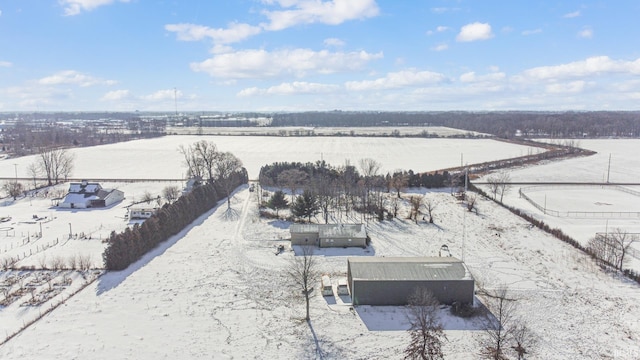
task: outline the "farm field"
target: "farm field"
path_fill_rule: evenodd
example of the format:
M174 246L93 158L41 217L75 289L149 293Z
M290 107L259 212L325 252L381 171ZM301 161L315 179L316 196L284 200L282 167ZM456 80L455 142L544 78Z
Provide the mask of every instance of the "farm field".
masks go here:
M488 139L449 139L345 137L279 137L257 136L172 136L85 148L74 149L75 163L74 178L132 179L184 179L186 171L183 155L178 150L180 145L188 146L200 140L214 141L219 150L231 152L243 161L251 179L257 179L261 166L277 162L313 162L324 160L335 166L341 165L348 161L355 166L361 158L372 158L381 163L383 172L392 172L397 169L411 170L421 172L459 166L461 162L476 163L542 152L540 148L527 147ZM29 178L28 165L35 161L33 156L0 161L0 173L5 177L12 177L16 171L19 178Z
M259 219L256 194L241 186L235 193L231 204L237 216L228 218L225 203L201 217L192 225L124 271L107 273L0 348L1 359L91 358L96 359L127 358L146 359L165 358L398 359L408 341L404 308L359 306L352 310L349 297L313 297L311 307L311 328L304 321L304 304L287 282L285 272L294 252L290 251L274 256L275 245L287 245L289 222ZM404 219L367 223L372 242L368 249L327 249L317 252L321 270L336 280L346 276L346 256L436 256L441 244L448 244L454 256L464 258L477 281L489 290L506 284L519 299L517 309L540 338L533 359L635 359L640 352L639 285L601 270L591 260L569 246L537 230L490 201L479 200L479 215L468 214L446 189L432 192L415 189L403 195L405 203L410 195L423 194L436 202L436 226L424 222L414 223ZM393 149L404 141L441 139L367 139L350 149L355 138L320 138L304 146L303 138L280 145L281 138L245 138L255 144L239 144L245 137L172 137L141 141L96 148L78 149L76 172L107 178L165 177L169 169L184 171L177 146L190 144L201 138L216 142L221 150L232 151L246 163L251 177L255 177L266 156L258 150L268 145L284 151L281 161L314 161L321 152L324 159L337 166L348 156L354 164L362 157L378 159L390 172L405 163L415 170L420 166L430 169L460 165L460 153L487 157L481 162L505 157L503 144L489 140L453 140L448 148L436 141L434 146L408 144L402 149L435 156L413 157ZM38 215L55 219L43 224L42 236L68 237L70 222L74 231L93 234L92 240L73 239L45 250L47 254L96 253L103 247L100 238L126 226L123 206L149 192L156 193L168 184L150 182L130 184L106 183L102 186L123 189L126 201L109 209L69 212L52 210L50 199L22 199L3 203L1 217L10 215L17 225L37 229L38 224L18 224ZM475 359L482 326L475 320L464 320L451 316L446 306L439 311L449 340L445 345L446 358ZM522 172L564 164L556 168L558 182L588 168L589 159L600 165L602 153L591 157L567 160L512 171L512 181L525 176ZM1 309L3 331L10 333L23 324L19 313L40 311L16 304ZM14 169L13 160L0 161L0 171L10 176ZM394 152L397 162L375 158L385 150ZM610 140L609 148L624 155L624 146ZM41 254L26 258L25 264L38 264ZM285 147L298 144L300 151L286 152ZM507 148L517 156L528 148ZM333 160L329 159L322 149L333 148ZM518 201L515 188L509 195L509 201ZM130 161L131 155L148 160L136 163ZM94 155L97 161L79 161ZM232 149L245 149L244 156ZM475 148L486 141L486 149ZM81 154L91 149L93 155Z
M590 157L573 158L561 161L544 163L531 167L516 168L507 170L512 182L606 182L608 176L610 183L636 183L640 181L640 161L636 155L640 145L640 139L583 140L578 141L580 147L598 152ZM546 198L548 208L561 212L572 211L597 212L617 211L640 213L640 204L638 196L611 189L583 188L555 186L543 187L533 192L526 192L540 205L544 204ZM608 217L597 215L580 218L559 217L543 213L519 195L518 189L528 187L526 185L512 188L504 197L505 204L521 209L541 220L553 228L558 228L584 245L598 232L603 233L618 228L629 233L640 233L640 218L624 216L616 217ZM632 256L629 260L629 267L640 271L640 259ZM639 186L621 186L636 192L640 191ZM640 253L640 243L633 243L633 248ZM478 180L484 181L487 177Z

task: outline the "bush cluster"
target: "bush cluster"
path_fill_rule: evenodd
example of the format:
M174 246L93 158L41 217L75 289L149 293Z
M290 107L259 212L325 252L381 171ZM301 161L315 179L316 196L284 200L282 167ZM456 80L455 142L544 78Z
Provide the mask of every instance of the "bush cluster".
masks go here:
M200 216L214 207L225 197L225 191L216 183L207 183L206 185L198 186L189 193L182 196L176 201L170 204L166 204L154 215L142 223L142 225L136 224L132 227L127 228L119 234L114 231L110 234L107 246L103 254L104 267L108 270L122 270L137 260L160 243L175 235ZM248 182L247 173L243 171L235 173L230 180L234 188Z

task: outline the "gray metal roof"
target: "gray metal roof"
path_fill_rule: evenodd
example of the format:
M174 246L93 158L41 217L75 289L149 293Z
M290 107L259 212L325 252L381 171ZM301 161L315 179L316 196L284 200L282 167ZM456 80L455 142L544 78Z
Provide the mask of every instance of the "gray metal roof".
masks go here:
M461 260L451 257L351 257L347 259L351 274L353 280L415 280L419 281L430 280L472 280L472 277Z
M290 227L290 233L318 233L321 238L366 238L366 230L364 224L292 224Z

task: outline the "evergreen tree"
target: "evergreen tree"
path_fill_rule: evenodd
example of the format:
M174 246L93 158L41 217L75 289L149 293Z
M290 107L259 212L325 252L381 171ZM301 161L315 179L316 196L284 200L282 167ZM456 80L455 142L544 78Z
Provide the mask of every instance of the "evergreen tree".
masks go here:
M294 216L301 218L307 218L310 223L312 217L320 211L318 203L315 195L309 190L305 190L302 195L297 197L295 202L292 206L292 212Z
M287 201L283 192L279 190L274 193L268 202L267 206L272 209L276 210L276 216L278 216L278 211L281 209L287 208L288 206L288 201Z

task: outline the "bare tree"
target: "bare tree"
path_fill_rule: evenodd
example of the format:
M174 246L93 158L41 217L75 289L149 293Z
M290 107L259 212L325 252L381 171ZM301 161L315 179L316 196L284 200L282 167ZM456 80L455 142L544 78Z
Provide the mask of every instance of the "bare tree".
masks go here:
M598 234L588 242L588 248L597 259L603 263L614 267L618 270L622 271L624 265L627 260L627 255L633 243L636 242L636 238L619 228L615 228L612 233L602 234Z
M400 170L396 170L393 175L391 179L391 183L392 187L396 190L397 197L400 198L401 196L401 192L407 188L409 183L409 180L407 174Z
M313 180L313 187L312 191L315 196L316 202L318 206L322 213L325 223L328 224L330 211L335 202L337 194L336 186L335 182L330 179L326 176L321 175Z
M481 349L480 354L483 358L497 360L502 360L507 359L506 352L508 349L508 342L512 335L513 328L515 321L515 300L509 297L508 289L503 286L492 292L485 292L487 312L485 318L485 334L480 340Z
M494 200L496 200L500 185L497 177L494 173L487 178L487 184L489 188L489 192L491 193Z
M469 212L474 212L478 215L478 211L476 205L477 197L474 195L465 195L466 201L466 207Z
M23 193L24 189L23 184L15 181L8 181L4 183L2 187L5 192L11 197L15 200Z
M434 220L433 215L436 208L436 204L433 199L425 197L423 201L424 206L426 210L427 214L429 218L429 223L434 223Z
M146 202L148 204L156 198L147 190L145 190L142 196L142 202Z
M89 254L78 255L78 265L79 269L85 271L90 269L92 264L91 257Z
M291 201L293 204L298 189L305 184L308 180L308 174L302 170L296 169L289 169L283 171L278 175L277 180L280 185L286 185L291 191L292 198Z
M192 147L186 147L183 145L178 146L178 151L183 154L185 162L187 166L187 176L190 177L200 179L204 179L203 168L201 161L195 152Z
M410 198L410 202L411 210L409 218L414 220L417 224L418 220L418 217L422 203L423 197L421 196L411 196Z
M215 168L218 162L218 158L220 154L217 149L216 145L212 142L201 140L193 145L192 150L193 152L199 160L199 163L203 169L202 172L208 176L208 181L212 183L215 178L214 175L216 171Z
M524 359L524 356L533 352L537 343L537 338L530 328L520 320L514 325L514 326L511 332L512 348L516 354L518 359L520 360Z
M73 154L69 153L67 149L61 148L55 149L42 149L35 160L39 175L40 174L46 178L49 186L56 184L62 179L68 177L71 173L73 169L73 165L74 158Z
M381 164L375 160L370 158L359 159L359 165L364 179L365 195L365 207L367 211L370 209L369 194L373 185L372 181L376 176L381 168Z
M162 191L162 195L167 202L171 203L177 199L180 195L180 191L178 187L174 185L173 186L169 186L165 187Z
M437 311L439 303L430 291L423 287L418 287L409 298L408 313L407 315L410 326L409 331L411 341L408 346L404 351L405 359L422 359L427 360L440 359L444 359L442 348L443 341L447 339L442 326L438 319Z
M222 152L224 153L219 153L215 160L214 167L215 179L221 186L227 198L228 209L230 209L230 197L233 183L231 178L233 174L241 170L243 165L241 160L231 153L229 152Z
M505 171L500 171L497 176L498 184L498 192L500 196L500 203L504 202L503 201L503 198L506 193L508 193L511 187L510 183L511 181L510 175Z
M318 278L318 274L316 261L313 255L315 249L311 246L301 246L302 253L299 255L293 258L287 270L287 273L290 279L298 290L301 290L305 299L306 309L306 315L305 320L310 321L310 314L309 309L311 293L313 289L313 284Z

